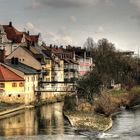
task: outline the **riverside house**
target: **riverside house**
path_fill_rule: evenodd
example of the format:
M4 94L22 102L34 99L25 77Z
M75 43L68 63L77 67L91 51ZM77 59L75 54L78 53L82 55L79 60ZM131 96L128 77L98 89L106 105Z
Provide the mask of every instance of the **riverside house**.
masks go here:
M18 30L13 26L12 22L9 22L9 25L0 25L0 47L1 49L5 48L6 52L6 56L7 56L14 51L17 47L21 46L34 45L39 42L40 38L40 34L36 35L30 35L28 30L28 32L22 32Z
M0 63L0 101L2 102L15 103L19 103L24 102L24 94L25 96L24 88L25 82L24 78L23 78L3 65L4 64Z
M5 60L5 63L6 67L7 67L11 70L16 73L20 76L24 78L25 81L24 86L24 93L25 97L24 101L26 105L27 104L34 102L36 100L35 91L37 91L39 87L38 88L39 76L40 76L37 70L24 64L20 62L19 62L18 58L16 58L12 57L14 58Z
M73 59L79 64L77 69L80 77L81 76L82 76L87 73L87 72L92 70L95 66L93 62L93 60L91 56L91 52L83 48L79 47L66 46L66 50L70 52L72 52L73 56Z

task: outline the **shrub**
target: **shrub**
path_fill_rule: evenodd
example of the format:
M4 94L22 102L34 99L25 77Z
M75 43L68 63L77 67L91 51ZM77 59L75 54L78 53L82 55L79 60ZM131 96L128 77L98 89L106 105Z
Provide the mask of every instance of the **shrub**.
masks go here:
M136 105L140 104L140 87L134 87L129 91L128 96L128 106L131 107L135 106Z
M69 97L65 96L67 97L65 97L63 110L66 112L76 112L74 111L82 112L80 111L85 112L90 112L92 108L91 104L84 99L82 98L78 98L78 96L74 95L73 95Z
M64 104L63 109L65 112L69 111L67 112L72 111L76 111L77 102L76 95L71 95L73 96L66 96L64 100Z
M118 101L117 98L112 97L110 94L102 94L96 102L95 105L95 112L98 113L106 115L104 116L109 116L113 113L117 111L118 111L119 106L120 106Z

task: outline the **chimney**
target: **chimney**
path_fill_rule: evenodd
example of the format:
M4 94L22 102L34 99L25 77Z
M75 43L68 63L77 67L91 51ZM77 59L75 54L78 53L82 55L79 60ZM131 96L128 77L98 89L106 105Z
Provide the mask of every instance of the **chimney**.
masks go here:
M28 36L30 33L28 30L27 32Z
M12 26L12 22L10 20L9 25L11 28Z
M0 50L0 62L3 63L5 62L5 50Z
M50 48L52 48L52 44L50 44Z

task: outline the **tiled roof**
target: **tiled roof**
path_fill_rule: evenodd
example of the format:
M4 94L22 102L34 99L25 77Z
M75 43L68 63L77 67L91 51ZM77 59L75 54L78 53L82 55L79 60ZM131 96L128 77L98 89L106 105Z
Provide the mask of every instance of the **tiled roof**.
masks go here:
M23 37L23 33L19 31L12 26L7 25L3 25L4 31L6 32L7 36L7 38L15 43L21 43L22 37Z
M7 65L22 72L25 74L38 74L37 70L33 68L22 63L18 62L18 64L12 64L10 58L9 60L7 59L5 63L7 64L5 65Z
M37 43L39 38L39 35L29 35L29 34L25 32L21 32L16 29L16 28L11 25L3 25L4 31L6 32L7 36L7 38L15 43L21 43L23 36L24 34L25 36L26 41Z
M39 38L39 35L30 35L30 37L31 41L37 43Z
M0 82L11 81L23 81L25 80L21 77L17 75L17 74L10 70L6 67L4 65L0 64Z

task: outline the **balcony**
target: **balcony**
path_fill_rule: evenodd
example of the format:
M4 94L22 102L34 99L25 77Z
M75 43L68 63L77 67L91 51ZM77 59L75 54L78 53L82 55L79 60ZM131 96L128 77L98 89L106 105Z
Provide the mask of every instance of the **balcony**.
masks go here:
M47 70L42 70L41 74L42 72L42 75L47 76L49 75L49 71Z

